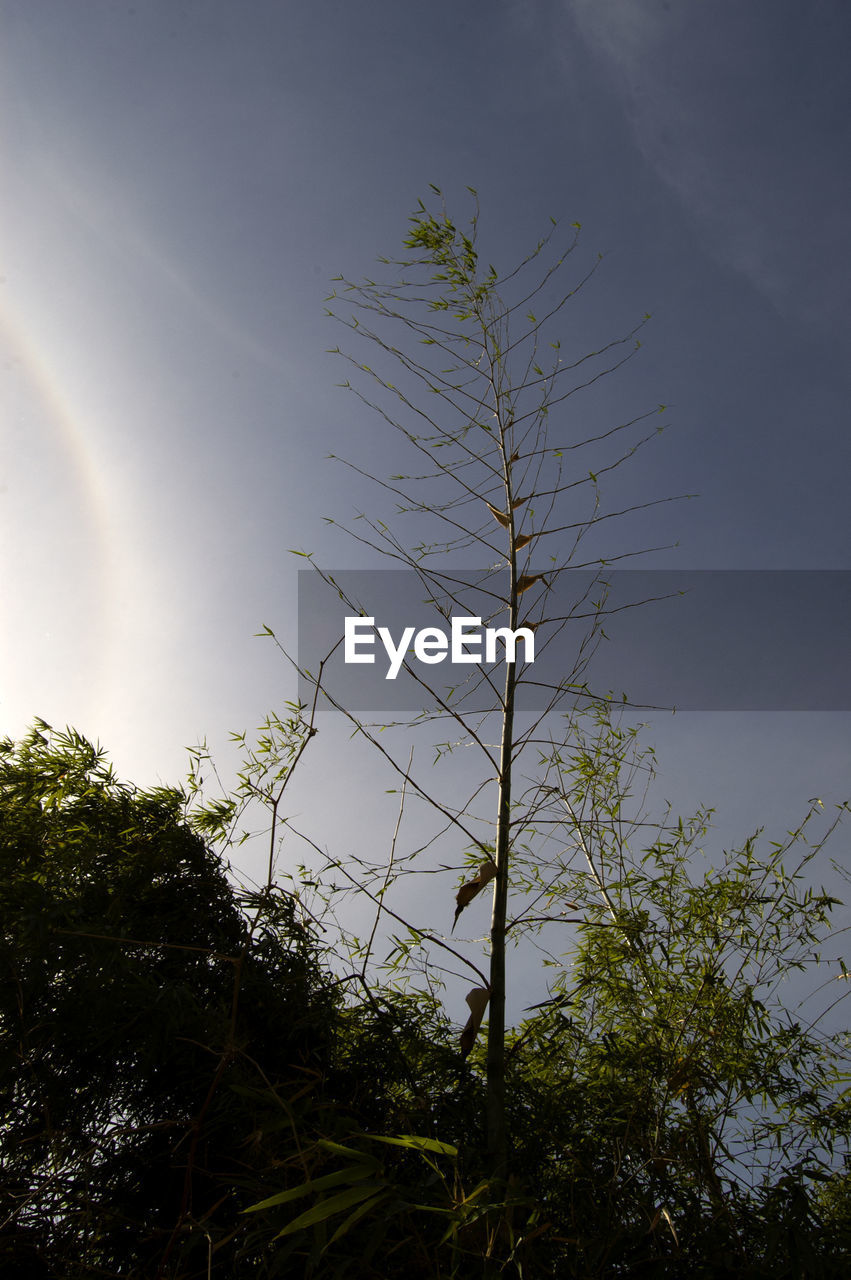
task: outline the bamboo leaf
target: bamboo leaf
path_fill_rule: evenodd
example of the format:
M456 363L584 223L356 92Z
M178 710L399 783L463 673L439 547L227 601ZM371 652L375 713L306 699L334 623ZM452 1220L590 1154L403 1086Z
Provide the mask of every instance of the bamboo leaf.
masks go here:
M336 1230L329 1241L329 1246L346 1234L356 1222L372 1209L376 1207L386 1196L386 1191L376 1193L374 1197L360 1204L344 1221Z
M322 1222L353 1205L371 1197L385 1189L384 1185L379 1183L371 1183L365 1186L349 1188L345 1191L322 1200L317 1204L288 1223L274 1238L278 1239Z
M417 1135L409 1135L389 1136L373 1134L365 1135L370 1140L417 1150L424 1150L456 1157L458 1153L457 1147L441 1141Z
M373 1174L377 1166L373 1163L352 1167L303 1183L298 1186L276 1194L262 1201L247 1207L243 1212L250 1213L264 1210L343 1183L357 1182Z

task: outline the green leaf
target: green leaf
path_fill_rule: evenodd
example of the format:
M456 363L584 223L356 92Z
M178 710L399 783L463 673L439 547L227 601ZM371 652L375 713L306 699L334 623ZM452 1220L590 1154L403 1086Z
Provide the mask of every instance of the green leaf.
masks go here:
M426 1150L455 1157L459 1154L457 1147L441 1141L415 1135L402 1135L395 1137L371 1134L363 1135L371 1140L415 1150Z
M303 1183L298 1186L276 1194L262 1201L248 1207L242 1212L249 1213L264 1210L343 1183L358 1182L373 1174L377 1166L373 1163L352 1167Z
M362 1151L325 1139L320 1139L318 1145L325 1150L341 1155L353 1157L359 1161L372 1159L372 1157L367 1156Z
M377 1192L374 1197L362 1203L349 1215L333 1234L329 1242L329 1246L346 1234L356 1222L372 1209L376 1207L386 1196L386 1192Z
M366 1186L355 1187L323 1200L312 1208L301 1214L285 1226L274 1239L278 1239L322 1222L355 1204L372 1197L378 1192L385 1190L382 1184L372 1183Z

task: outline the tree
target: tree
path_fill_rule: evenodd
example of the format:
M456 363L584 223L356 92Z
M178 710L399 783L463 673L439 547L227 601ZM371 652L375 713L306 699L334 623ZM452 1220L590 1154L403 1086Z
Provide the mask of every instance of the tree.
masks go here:
M843 1276L851 1256L845 1177L835 1171L851 1126L841 1089L841 1043L783 1010L776 983L788 968L813 964L834 899L806 888L804 873L830 833L805 841L817 811L766 856L752 839L700 878L693 865L701 823L658 826L647 848L635 849L625 816L630 782L644 768L634 732L617 729L599 712L596 736L585 735L557 764L572 781L552 802L571 807L577 835L593 842L594 876L572 875L582 927L572 971L560 970L549 999L508 1039L507 1100L515 1141L512 1164L519 1177L501 1212L472 1134L481 1113L475 1074L464 1075L438 1010L389 986L339 1005L339 984L320 971L296 900L274 895L256 932L227 879L222 862L184 822L187 797L175 788L142 793L117 782L99 750L75 733L57 734L44 725L0 752L2 1155L0 1253L9 1276L207 1276L271 1276L290 1269L314 1277L479 1276L489 1260L504 1274L673 1277L683 1274ZM243 785L255 794L265 766L258 763ZM197 817L200 826L223 820L222 808Z
M337 1277L357 1257L361 1275L478 1276L482 1274L617 1277L741 1276L761 1280L780 1275L845 1276L851 1253L843 1159L848 1160L851 1116L843 1090L848 1068L847 1039L823 1026L822 1010L790 1009L782 983L789 972L818 973L835 897L810 885L813 870L846 806L820 830L818 801L798 828L766 848L758 833L712 862L702 852L709 812L686 822L651 816L646 803L655 767L635 728L616 724L605 705L569 724L561 752L549 762L561 780L550 789L551 819L571 834L582 859L568 871L563 893L572 895L568 956L555 963L549 996L506 1039L506 1103L513 1140L512 1181L500 1190L475 1133L483 1114L475 1070L468 1073L447 1041L445 1023L424 992L407 996L392 984L365 984L353 959L349 1000L346 1034L338 1040L334 1096L353 1105L301 1143L308 1178L293 1182L270 1170L265 1197L249 1206L272 1248L316 1278ZM256 775L244 777L245 794L254 791Z
M102 751L75 731L57 732L41 721L21 742L0 741L0 1253L4 1276L72 1280L108 1275L192 1280L214 1274L236 1278L279 1275L286 1264L301 1274L322 1274L327 1242L308 1229L286 1232L304 1193L349 1176L335 1169L344 1143L364 1145L363 1132L393 1135L422 1120L420 1094L424 1089L439 1100L432 1121L439 1127L470 1108L470 1090L453 1089L456 1057L444 1022L418 1001L367 999L341 1003L339 982L320 964L318 940L291 897L269 884L258 890L237 890L208 835L235 815L236 798L189 817L190 796L177 786L141 791L117 780ZM419 1147L372 1138L360 1157L361 1170L372 1152L380 1217L355 1232L363 1277L429 1276L443 1228L414 1225L414 1205L423 1197L439 1211L452 1201L421 1184L431 1174ZM244 784L249 795L263 794L274 811L311 735L309 724L271 717ZM396 1269L381 1256L370 1271L369 1252L416 1247L421 1266L405 1255Z
M333 1053L335 992L318 967L309 938L294 920L291 900L279 894L267 899L253 929L218 857L185 822L185 797L179 789L136 790L117 781L102 752L74 731L59 734L41 721L21 743L0 742L0 1024L2 1028L0 1242L5 1276L205 1276L212 1252L231 1275L258 1275L262 1252L245 1243L252 1225L240 1214L272 1166L277 1180L298 1146L297 1121L304 1118ZM278 1117L289 1107L290 1124L282 1132ZM267 1127L269 1109L279 1124Z
M591 1276L704 1274L767 1277L775 1275L842 1276L851 1258L851 1237L841 1215L843 1185L837 1174L849 1155L849 1115L843 1095L848 1069L848 1038L824 1024L831 1005L805 998L790 1008L786 981L791 973L825 974L830 988L845 969L821 962L836 897L810 883L818 860L849 805L841 805L825 823L817 800L796 829L767 844L760 832L710 860L703 849L711 813L703 810L689 822L650 818L641 800L656 773L651 752L641 746L637 730L616 725L601 708L585 727L557 762L565 783L552 795L592 872L575 869L567 884L581 922L570 965L558 968L549 999L519 1028L508 1055L515 1114L535 1116L517 1159L548 1204L561 1205L565 1273ZM834 1215L836 1230L825 1232L826 1210Z
M547 764L517 804L515 782L527 757L556 750L549 738L557 711L575 699L605 616L605 565L640 551L580 561L579 547L602 523L670 499L652 499L619 511L604 509L599 482L658 434L661 405L585 436L567 417L567 401L619 369L634 356L646 317L622 337L565 357L551 327L595 273L596 262L565 286L562 271L578 247L579 223L559 249L556 223L522 263L502 275L479 261L477 205L468 234L458 229L442 203L435 213L420 202L400 260L380 260L397 274L386 282L340 283L332 314L376 351L372 365L346 353L360 377L348 386L398 433L422 463L423 471L377 481L402 512L414 517L424 538L413 545L382 519L362 515L353 536L414 573L444 619L452 612L478 616L459 573L440 562L474 551L490 565L475 575L476 598L489 601L488 623L525 631L539 658L581 617L587 628L571 659L550 683L540 681L528 660L481 667L460 689L444 692L417 671L426 709L419 722L449 721L462 742L478 749L484 770L467 802L452 807L397 760L392 764L412 794L425 801L463 838L473 876L458 890L456 918L488 882L494 888L486 977L471 963L478 984L467 997L472 1013L461 1042L468 1053L487 1007L487 1131L493 1171L503 1177L508 1172L505 1084L506 940L524 927L524 911L509 919L509 892L557 898L564 860L544 852L534 823L549 792ZM592 569L578 600L569 600L568 570ZM365 723L357 722L358 731L387 753ZM488 739L492 722L498 722L496 747ZM539 700L524 703L524 694L534 687Z
M606 559L578 560L583 540L620 514L604 507L598 481L656 435L641 426L657 409L583 438L556 411L635 354L637 330L588 354L563 357L548 328L595 270L558 292L555 282L577 239L562 253L551 249L555 230L512 272L480 269L474 217L470 235L420 204L393 280L344 286L334 304L353 337L373 345L372 363L347 355L361 378L351 389L383 416L425 465L414 474L377 482L416 529L407 540L373 507L350 532L414 574L441 616L479 614L469 601L490 597L486 621L530 628L541 653L582 616L588 625L572 664L543 686L529 663L483 665L449 692L405 659L423 695L423 711L408 723L402 754L393 755L393 724L372 726L336 697L325 656L308 680L312 707L324 696L383 757L399 779L400 815L386 861L348 850L342 857L311 841L313 861L286 881L304 919L330 927L342 893L359 892L374 906L373 923L361 939L342 920L326 945L360 1018L371 1009L370 1063L397 1055L409 980L433 1018L440 976L436 955L475 976L452 1089L462 1104L447 1105L447 1073L428 1058L418 1034L395 1088L404 1105L372 1113L368 1133L351 1133L321 1187L313 1178L269 1196L257 1211L297 1206L283 1230L324 1277L338 1274L340 1240L385 1227L388 1212L405 1216L392 1265L433 1260L433 1275L529 1274L615 1276L842 1274L849 1257L847 1235L829 1241L823 1224L844 1222L847 1192L837 1166L848 1147L847 1109L840 1101L845 1046L812 1021L786 1017L776 986L790 967L815 965L835 898L801 886L829 831L806 850L806 825L766 854L752 838L702 876L696 866L708 814L685 823L646 808L652 763L613 714L613 698L583 682L584 666L606 617ZM455 923L469 918L484 887L494 887L487 962L439 921L416 918L391 892L425 867L439 873L443 833L466 849L464 876L455 896ZM262 776L275 768L277 747L264 728L259 756L249 747L241 782L218 832L225 841L257 800L265 811L272 884L278 836L293 836ZM413 769L409 730L449 722L455 739L436 744L440 763L464 745L479 753L483 769L460 799ZM506 941L522 935L539 943L552 980L521 1027L505 1027ZM430 806L444 832L428 833L419 819L407 851L401 833L412 803ZM406 1150L406 1173L378 1167L376 1141ZM370 614L338 576L319 570L353 614ZM444 562L477 551L491 566L470 576ZM562 595L570 568L592 569L578 600ZM420 1234L423 1211L450 1222L442 1240ZM384 970L372 960L381 925L394 947ZM411 1162L429 1153L432 1179L410 1185ZM576 461L592 444L604 452L592 471ZM805 851L789 876L783 864L803 842ZM486 1054L475 1038L488 1010ZM441 1171L442 1158L456 1161L449 1180ZM568 508L585 490L588 509ZM546 370L539 352L555 351Z

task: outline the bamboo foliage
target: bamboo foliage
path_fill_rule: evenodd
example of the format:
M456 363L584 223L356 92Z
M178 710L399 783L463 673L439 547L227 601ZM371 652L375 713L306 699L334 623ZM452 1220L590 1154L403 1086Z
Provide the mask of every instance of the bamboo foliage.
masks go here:
M279 795L245 779L279 832L306 840L313 863L290 877L290 892L305 920L325 930L323 947L356 1022L358 1000L376 1021L367 1092L388 1061L399 1074L393 1093L407 1098L403 1117L382 1135L359 1133L347 1148L320 1138L302 1178L252 1205L252 1218L280 1211L276 1243L329 1261L342 1235L381 1240L392 1213L431 1276L434 1255L420 1237L421 1221L447 1214L453 1275L482 1274L683 1275L697 1272L773 1276L777 1228L798 1199L784 1257L815 1247L807 1178L826 1178L838 1222L847 1181L832 1176L848 1134L843 1047L814 1020L804 1025L786 1019L776 988L789 968L815 964L835 898L796 885L821 841L786 874L784 862L804 836L803 826L766 857L750 839L703 878L695 870L707 818L651 820L646 804L654 766L613 712L610 691L589 688L585 670L607 616L606 572L586 542L606 522L670 498L608 508L601 480L656 436L655 408L609 427L572 411L579 398L636 354L640 324L619 340L565 355L551 327L594 274L595 265L560 287L562 270L576 260L578 226L559 249L554 228L518 267L503 274L480 265L476 213L466 235L439 205L416 210L403 258L383 261L384 282L340 283L330 310L347 329L352 377L344 384L390 426L413 461L407 473L376 479L379 496L348 527L357 542L413 574L442 619L480 612L470 601L488 600L486 622L533 630L536 653L557 647L563 662L550 684L527 662L481 665L449 692L405 661L422 697L422 711L392 722L356 716L317 672L310 711L324 698L395 774L400 804L387 856L354 845L334 854L278 813ZM508 947L537 947L547 991L517 1027L507 1026ZM413 1151L412 1142L438 1142L449 1173L418 1151L444 1188L437 1200L409 1193L404 1171L367 1152L373 1140ZM437 1012L450 1067L438 1081L407 1048L399 1009ZM355 936L340 917L354 894L372 915L365 937ZM445 734L427 770L411 742L419 728ZM595 568L582 594L563 590L571 568ZM375 612L348 598L333 574L316 569L359 615ZM492 885L489 929L482 938L482 890ZM409 887L439 883L437 904ZM345 464L372 481L364 457ZM328 1169L328 1154L345 1157L345 1169ZM445 1109L463 1095L463 1120ZM460 1030L454 1042L446 1029L447 1010Z
M530 850L533 875L524 866L523 835L536 844L535 815L546 799L545 792L527 793L521 814L515 811L512 788L520 762L546 744L543 726L577 695L588 660L601 635L605 606L604 565L580 556L580 544L600 524L625 513L604 506L600 477L624 464L660 432L660 405L585 435L575 427L570 402L633 359L647 315L620 337L584 351L564 352L553 326L595 274L599 259L563 279L578 253L580 225L574 222L565 236L555 221L529 255L505 274L481 263L478 248L479 214L475 191L469 230L456 227L436 187L434 208L421 201L412 218L403 258L380 260L386 279L353 283L339 276L327 312L346 328L352 349L332 348L351 368L342 385L394 430L417 463L408 473L376 478L354 458L343 464L376 483L394 509L387 517L363 510L347 529L357 542L417 575L426 599L435 600L442 615L470 612L464 585L447 565L473 555L486 566L477 577L477 591L491 603L486 623L534 631L539 652L562 641L567 625L582 619L584 636L569 653L557 680L546 686L544 704L518 722L525 707L523 685L535 676L530 663L506 663L504 672L480 666L448 697L416 675L424 697L418 723L450 722L456 739L447 752L467 743L481 755L482 776L466 803L446 806L430 781L422 783L398 762L390 761L411 794L431 805L460 836L478 870L457 888L454 923L487 883L494 887L487 951L488 991L487 1058L488 1142L493 1170L504 1175L508 1168L505 1092L506 936L510 893L534 890L547 858ZM594 568L596 586L566 606L556 594L570 568ZM419 541L396 531L390 521L403 515L428 534ZM390 755L371 725L350 715L353 725L386 756ZM474 1015L462 1034L461 1045L469 1053L478 1026ZM630 512L671 500L666 496L631 505ZM411 935L419 945L427 931L416 926ZM585 462L592 447L597 449L594 471Z

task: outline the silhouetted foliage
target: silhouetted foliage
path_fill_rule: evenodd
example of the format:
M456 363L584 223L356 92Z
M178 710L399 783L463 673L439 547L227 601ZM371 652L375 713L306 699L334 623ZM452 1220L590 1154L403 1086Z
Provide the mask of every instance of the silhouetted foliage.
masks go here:
M638 856L620 839L619 771L634 758L632 735L614 731L601 715L596 732L573 755L567 792L578 832L595 830L596 877L565 884L584 916L573 958L545 1003L508 1039L507 1076L515 1174L495 1198L484 1132L483 1045L463 1060L453 1029L430 998L390 986L371 989L323 971L297 903L277 890L238 895L221 860L185 821L185 795L177 789L135 790L117 781L99 751L78 735L39 725L22 743L0 745L0 916L2 922L0 1259L4 1276L72 1280L98 1276L196 1278L301 1275L318 1280L504 1276L600 1277L842 1277L851 1257L847 1183L840 1161L848 1149L849 1109L841 1087L840 1043L787 1016L775 993L777 976L816 951L833 899L807 889L800 873L823 840L807 847L788 875L780 860L804 839L804 827L765 855L752 840L699 878L694 873L696 826L666 827Z
M181 1275L207 1275L207 1251L216 1245L237 1257L244 1199L239 1189L296 1142L292 1127L270 1146L261 1127L269 1092L295 1095L320 1078L332 1044L334 999L315 964L304 932L293 927L292 905L280 896L267 904L253 935L220 860L183 821L181 792L174 790L135 791L116 780L100 752L75 733L57 734L41 723L19 746L5 741L0 758L0 913L2 917L2 1070L0 1074L3 1227L0 1242L5 1274L28 1258L26 1275L73 1276L113 1274L151 1276L179 1226L170 1254ZM231 1231L238 1231L233 1246L222 1243Z

